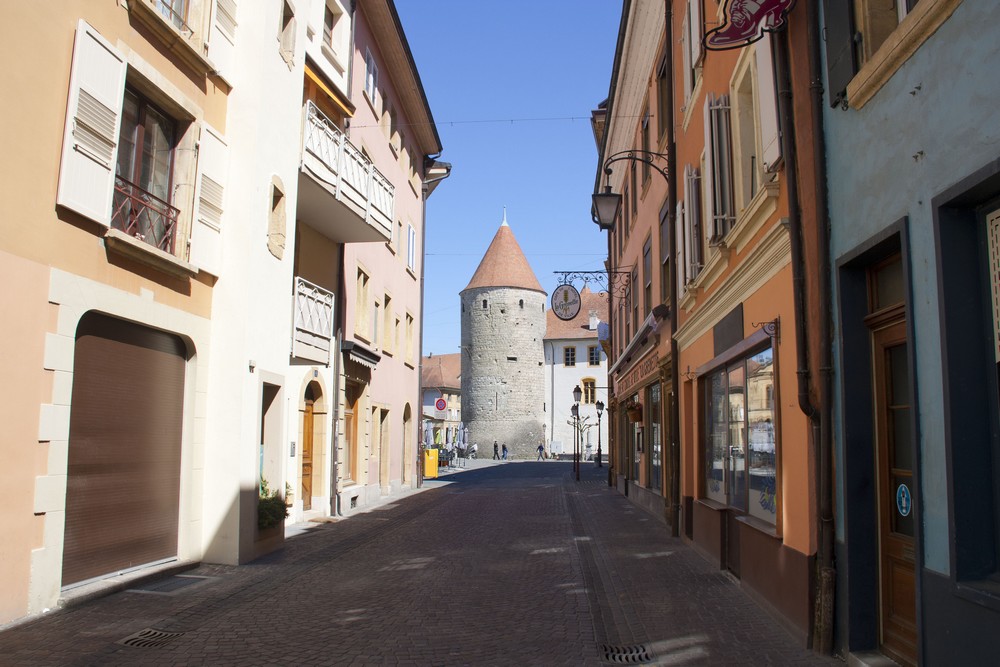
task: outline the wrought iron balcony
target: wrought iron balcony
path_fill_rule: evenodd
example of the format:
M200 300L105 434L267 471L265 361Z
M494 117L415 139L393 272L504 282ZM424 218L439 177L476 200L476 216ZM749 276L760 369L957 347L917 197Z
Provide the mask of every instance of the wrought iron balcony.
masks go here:
M292 350L292 357L306 359L322 363L329 363L331 344L333 336L334 294L300 277L295 277L294 328Z
M114 190L111 222L111 226L133 237L173 255L179 210L127 180L116 176Z
M306 101L298 212L298 218L336 242L391 241L394 210L394 186L374 165L311 101Z

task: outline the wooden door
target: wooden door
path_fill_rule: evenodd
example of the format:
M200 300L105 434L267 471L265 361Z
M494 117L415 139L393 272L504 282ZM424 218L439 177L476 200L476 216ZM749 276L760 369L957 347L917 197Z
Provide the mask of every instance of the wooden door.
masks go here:
M879 535L880 644L884 653L906 664L916 664L915 572L914 507L919 492L913 482L913 469L916 452L911 431L911 405L907 339L904 319L898 319L872 332L873 348L873 395L875 415L875 449Z
M303 504L303 510L311 510L313 466L313 440L314 418L314 400L306 400L302 429L302 460L301 483L301 496Z

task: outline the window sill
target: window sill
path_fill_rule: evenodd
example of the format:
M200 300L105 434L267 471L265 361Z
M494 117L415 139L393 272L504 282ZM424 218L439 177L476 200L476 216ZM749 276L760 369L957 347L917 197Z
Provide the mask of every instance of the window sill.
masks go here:
M749 527L769 537L780 540L781 537L775 526L755 517L748 515L741 515L736 517L736 521Z
M117 229L109 228L104 236L106 246L109 252L124 256L178 278L187 279L197 275L199 269L193 265L127 234Z
M701 68L696 69L696 75L697 79L694 84L689 98L682 110L684 116L683 119L683 128L685 132L687 132L689 123L692 116L692 109L698 96L700 95L702 86L703 76L701 76Z
M925 0L916 5L879 48L869 61L865 63L847 86L847 103L855 109L862 109L900 68L944 22L960 4L962 0Z
M685 286L684 292L679 301L679 305L684 312L690 312L696 302L698 295L702 290L692 282Z
M364 333L356 330L354 333L354 337L369 346L373 347L372 343L369 337Z
M955 582L953 590L955 595L976 604L1000 612L1000 583L990 579L975 580Z
M728 509L728 506L724 504L714 500L707 498L700 498L696 500L697 503L710 509L714 511L724 511Z
M407 266L406 271L413 280L417 280L417 276L413 269Z
M396 249L391 243L387 241L385 244L386 248L389 250L392 255L396 255L397 254L397 250Z
M728 266L732 250L726 243L712 246L708 248L709 259L705 265L691 284L694 289L699 293L705 290L716 281L721 274ZM690 310L689 305L693 305L693 301L687 305L682 301L681 306L686 312Z
M777 209L777 200L780 188L777 175L773 180L763 185L743 210L739 213L736 223L725 239L727 246L734 249L740 254L750 241Z
M380 118L380 112L378 108L377 101L378 96L376 93L376 98L374 101L366 88L363 92L363 97L368 104L370 108L376 119Z
M191 35L187 36L172 23L160 14L155 5L155 0L134 0L128 4L129 14L135 17L136 21L149 29L163 41L169 51L180 58L184 63L202 75L206 75L215 71L215 67L206 57L207 46L198 32L191 28Z
M346 69L345 66L341 63L338 54L325 42L321 44L321 51L337 72L337 73L343 75Z
M409 360L405 360L404 363L408 368L413 369L415 368L414 363L413 361Z

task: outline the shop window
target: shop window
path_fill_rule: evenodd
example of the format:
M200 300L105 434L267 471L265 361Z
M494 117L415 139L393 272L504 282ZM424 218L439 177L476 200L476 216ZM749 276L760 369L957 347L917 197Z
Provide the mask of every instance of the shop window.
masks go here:
M661 389L659 383L655 383L646 390L647 396L649 431L648 439L649 447L649 487L657 493L662 493L662 462L663 450L662 443L663 431L661 427Z
M708 374L703 383L706 412L706 435L703 444L703 464L704 496L773 525L776 521L777 498L775 416L773 390L775 379L773 350L769 347L747 357L738 359Z

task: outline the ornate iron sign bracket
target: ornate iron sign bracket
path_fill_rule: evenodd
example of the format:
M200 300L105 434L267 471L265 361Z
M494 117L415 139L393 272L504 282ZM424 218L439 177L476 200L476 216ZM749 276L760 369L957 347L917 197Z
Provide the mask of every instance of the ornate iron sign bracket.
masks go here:
M572 285L576 282L583 282L584 286L593 283L599 287L598 291L602 293L610 293L617 298L622 299L627 297L630 285L629 281L630 271L626 270L614 270L610 271L557 271L553 272L559 277L559 285L568 284Z

